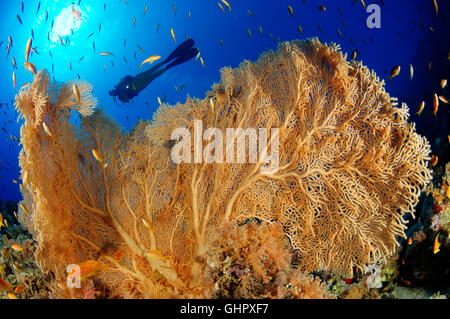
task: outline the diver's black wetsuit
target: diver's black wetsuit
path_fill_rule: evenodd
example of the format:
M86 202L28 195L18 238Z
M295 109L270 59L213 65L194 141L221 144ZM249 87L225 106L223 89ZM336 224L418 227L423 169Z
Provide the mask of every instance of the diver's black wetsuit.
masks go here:
M119 100L125 103L133 98L157 77L172 67L187 61L198 55L198 49L193 47L195 41L191 39L187 39L174 50L164 61L157 64L147 71L140 73L133 77L129 75L125 76L114 89L108 93L112 96L117 96ZM161 69L162 66L171 61L168 65Z

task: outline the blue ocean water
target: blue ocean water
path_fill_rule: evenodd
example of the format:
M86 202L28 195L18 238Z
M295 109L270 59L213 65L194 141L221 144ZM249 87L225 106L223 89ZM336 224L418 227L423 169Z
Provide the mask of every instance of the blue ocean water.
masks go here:
M19 136L20 125L13 104L15 95L23 84L32 81L32 75L24 69L26 43L34 35L32 46L38 52L31 54L30 61L39 69L46 68L55 80L61 82L81 78L91 83L100 106L126 130L130 130L139 118L150 119L158 106L157 97L170 104L184 103L187 96L202 98L212 85L220 81L220 69L225 66L236 67L245 59L256 60L263 51L276 48L277 42L317 37L324 43L337 42L350 59L353 50L357 50L359 59L386 81L387 92L409 105L412 120L416 122L417 130L431 141L437 138L447 138L449 113L448 106L442 103L436 117L432 116L432 97L435 92L449 99L448 89L440 90L440 80L449 76L449 1L436 0L440 10L437 16L431 0L378 0L368 1L354 0L228 0L231 12L222 0L84 0L78 1L56 0L1 1L0 58L0 72L2 79L0 89L0 161L0 200L21 200L19 186L12 179L19 180L20 170L18 166L19 143L12 136ZM155 80L129 104L115 103L108 93L125 75L136 75L142 60L154 54L164 58L187 37L194 39L204 61L204 66L192 60L172 68ZM379 5L381 28L368 28L367 20L371 13L366 8L371 4ZM394 65L401 65L400 75L391 81L387 78ZM422 99L426 102L425 110L419 118L415 113ZM6 53L9 35L12 40L11 52ZM410 81L409 64L414 67L414 78ZM12 78L14 70L17 82L14 90ZM112 56L102 56L99 52L112 52ZM173 28L176 42L169 31ZM16 60L17 70L13 65L12 57ZM292 7L293 15L289 12L288 6ZM78 18L72 10L80 13Z

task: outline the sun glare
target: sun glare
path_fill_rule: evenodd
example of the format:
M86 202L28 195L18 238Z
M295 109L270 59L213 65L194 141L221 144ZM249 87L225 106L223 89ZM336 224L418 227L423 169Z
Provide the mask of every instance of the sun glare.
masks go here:
M54 42L59 42L59 37L63 37L71 34L79 29L83 20L83 15L80 8L76 5L70 5L70 6L62 9L55 19L52 31L50 33L50 39Z

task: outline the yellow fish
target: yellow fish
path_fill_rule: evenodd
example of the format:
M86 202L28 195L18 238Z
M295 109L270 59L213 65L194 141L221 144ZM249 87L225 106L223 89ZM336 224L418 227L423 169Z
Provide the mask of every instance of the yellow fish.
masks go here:
M412 64L410 64L410 69L409 70L410 76L410 80L414 79L413 78L414 72Z
M426 102L422 101L419 106L419 108L417 112L415 113L420 116L420 115L422 112L424 108L425 104L425 103Z
M252 37L252 35L249 29L247 29L248 34L251 39Z
M293 10L291 6L289 4L288 7L289 12L293 18Z
M214 103L212 99L210 98L209 97L209 101L210 107L212 112L214 112Z
M259 26L260 35L262 35L263 31L262 32L262 28L263 27Z
M24 173L23 172L22 180L22 184L25 185L27 184L28 180L28 172L26 169Z
M447 79L442 79L440 83L441 90L442 89L444 89L447 85Z
M353 50L351 59L354 60L356 59L356 51L354 51Z
M28 214L30 214L30 213L26 206L22 203L20 203L19 206L21 208Z
M161 100L158 96L157 98L158 102L161 107L162 104Z
M92 149L92 151L93 155L98 162L103 163L103 160L98 150L94 149Z
M249 10L248 9L248 14L253 17L254 17L254 14Z
M223 4L224 3L226 7L227 5L227 7L231 13L231 7L229 3L225 0L221 0Z
M203 57L200 57L200 61L203 68L206 66L204 66L204 62L202 58Z
M173 28L172 27L170 31L172 36L172 37L176 43L176 40Z
M141 69L144 64L149 63L151 64L152 63L157 60L161 58L161 56L157 55L153 55L149 57L142 62L139 68L139 70Z
M440 247L441 243L438 241L439 233L438 233L435 239L433 247L433 254L435 254L439 252L440 251Z
M53 137L53 134L48 126L45 122L42 122L42 124L44 131L49 137Z
M103 56L114 56L114 54L110 52L100 52L99 54Z
M446 104L448 104L448 100L443 96L439 96L439 98L438 96L439 100Z
M8 298L11 299L18 299L16 295L15 297L15 294L11 293L7 293Z
M217 3L219 7L220 7L223 12L224 14L225 12L225 11L221 4L218 2Z
M78 88L75 82L73 85L73 91L76 97L76 100L79 105L80 103L80 99L81 101L79 89Z
M438 12L439 14L438 9L438 5L436 0L433 0L433 3L436 15L438 16Z
M145 252L146 255L153 259L163 261L167 258L162 254L162 253L156 250L149 250Z

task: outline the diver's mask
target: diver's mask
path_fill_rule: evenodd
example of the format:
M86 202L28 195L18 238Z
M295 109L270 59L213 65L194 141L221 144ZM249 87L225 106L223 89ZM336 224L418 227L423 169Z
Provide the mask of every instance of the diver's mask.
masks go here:
M138 94L135 93L133 81L134 79L133 77L128 75L122 79L118 85L115 85L115 89L112 90L108 93L112 96L117 96L120 101L124 103L126 103L130 101L130 100Z

